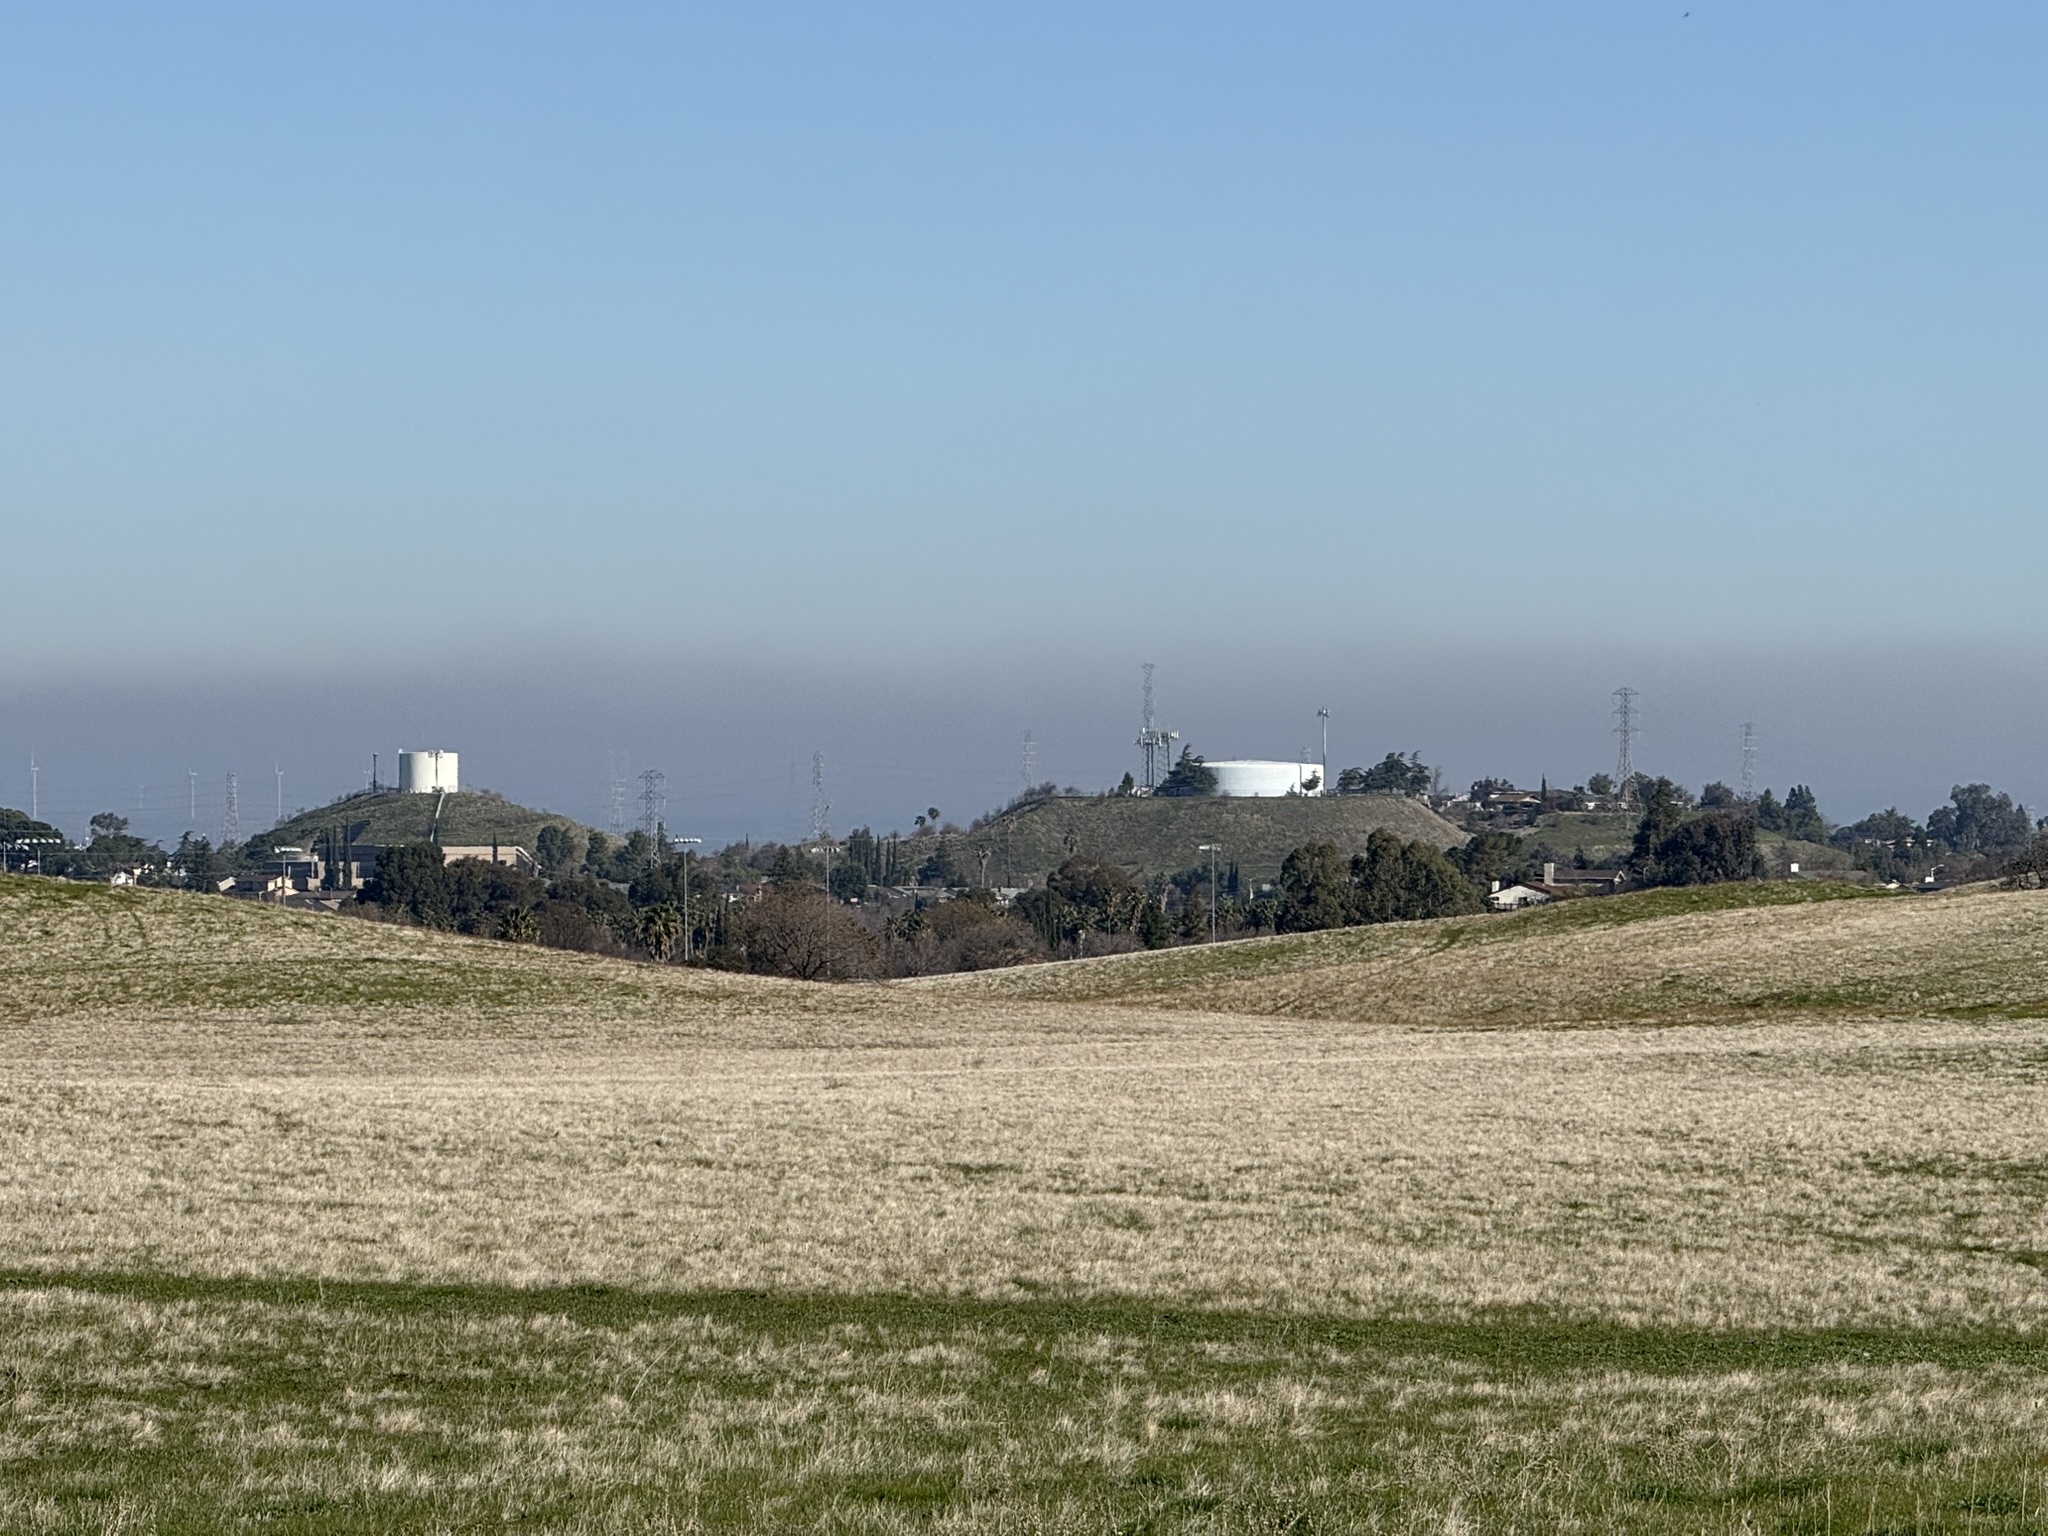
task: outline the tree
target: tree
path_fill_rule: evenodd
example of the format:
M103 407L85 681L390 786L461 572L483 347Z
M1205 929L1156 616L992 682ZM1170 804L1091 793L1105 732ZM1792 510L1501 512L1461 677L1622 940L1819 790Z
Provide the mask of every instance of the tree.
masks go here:
M1780 820L1779 830L1785 837L1814 842L1827 842L1828 830L1819 812L1816 796L1811 788L1805 785L1796 785L1788 792Z
M551 878L573 867L577 861L574 837L567 828L553 824L542 826L535 838L535 859L543 874Z
M1218 781L1215 771L1207 766L1203 758L1193 754L1190 747L1184 746L1179 759L1158 786L1155 792L1161 796L1197 796L1215 793Z
M603 832L594 830L589 835L583 855L583 865L594 877L605 878L608 870L611 854L610 838Z
M1047 877L1045 889L1074 909L1073 927L1083 926L1104 932L1119 932L1132 928L1143 898L1122 868L1074 855Z
M1341 794L1377 793L1417 796L1428 792L1434 771L1422 764L1419 752L1412 752L1405 757L1396 752L1391 752L1371 769L1347 768L1339 774L1335 790Z
M524 906L507 909L500 917L495 936L504 941L521 944L537 943L541 935L540 924L533 910Z
M1135 793L1136 786L1133 774L1126 770L1115 792L1118 796L1129 796Z
M849 911L814 889L773 889L739 916L736 935L747 969L757 972L810 980L843 979L872 975L881 968L878 941Z
M223 862L214 851L208 839L186 832L172 856L171 869L185 886L196 889L214 889L222 874Z
M1683 821L1663 837L1653 848L1651 861L1656 885L1681 886L1761 878L1765 870L1757 851L1755 826L1749 817L1735 810L1708 811Z
M442 848L429 842L388 846L379 853L375 872L365 884L360 899L376 905L393 916L403 917L423 926L444 928L453 926L451 889Z
M1168 920L1159 902L1147 896L1138 909L1135 925L1135 933L1147 949L1165 948L1172 941L1172 931Z
M1633 843L1628 869L1641 883L1654 884L1661 883L1657 876L1656 861L1658 848L1683 820L1685 808L1677 786L1669 778L1641 779L1638 790L1643 811Z
M1704 809L1719 809L1732 808L1739 804L1739 797L1734 789L1718 781L1713 781L1704 786L1699 797L1699 805Z
M1413 920L1478 912L1482 907L1474 886L1442 851L1423 841L1406 842L1382 828L1370 834L1365 854L1351 859L1351 922L1364 923Z
M1939 808L1930 815L1927 827L1928 834L1959 853L1985 855L2010 854L2027 847L2035 828L2023 807L2016 805L2007 794L1992 791L1987 783L1953 786L1950 805Z
M1783 834L1784 829L1784 808L1771 789L1766 788L1756 802L1754 819L1760 830Z
M89 827L94 839L118 837L126 833L129 826L128 819L110 811L94 814L89 821Z
M1494 881L1506 879L1525 862L1520 839L1507 832L1487 831L1474 835L1465 845L1448 856L1457 869L1480 891L1488 891Z
M1615 792L1615 785L1612 777L1603 772L1593 774L1587 781L1586 790L1589 795L1604 798L1613 796Z
M1340 850L1330 842L1312 842L1293 849L1283 862L1279 880L1280 898L1275 920L1278 932L1314 931L1345 926L1351 919L1351 871Z
M656 961L665 963L670 959L680 939L682 926L681 914L677 908L666 903L647 907L640 915L640 939Z

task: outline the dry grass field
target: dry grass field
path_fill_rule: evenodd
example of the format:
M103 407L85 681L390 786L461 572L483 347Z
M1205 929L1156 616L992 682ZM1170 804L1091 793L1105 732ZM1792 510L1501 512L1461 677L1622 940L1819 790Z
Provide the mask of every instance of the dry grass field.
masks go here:
M2048 1531L2048 893L1978 891L1919 898L1795 884L1646 894L1496 918L1404 925L903 983L830 987L640 966L197 898L7 879L0 908L0 1530L527 1530Z

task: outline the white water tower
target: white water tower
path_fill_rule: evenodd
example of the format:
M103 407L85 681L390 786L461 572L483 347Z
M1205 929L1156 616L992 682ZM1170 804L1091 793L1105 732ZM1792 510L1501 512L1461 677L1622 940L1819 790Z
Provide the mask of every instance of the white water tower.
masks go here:
M458 755L455 751L438 749L403 749L399 752L398 787L401 792L422 793L455 793L458 788Z

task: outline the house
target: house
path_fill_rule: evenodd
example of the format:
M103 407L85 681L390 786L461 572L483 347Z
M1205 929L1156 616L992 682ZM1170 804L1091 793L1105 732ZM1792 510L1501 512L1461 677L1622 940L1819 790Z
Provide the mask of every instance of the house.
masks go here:
M1626 884L1626 872L1618 869L1582 869L1545 862L1541 880L1534 883L1536 888L1554 896L1577 896L1615 893Z
M1519 883L1504 887L1496 880L1487 900L1496 911L1510 911L1529 906L1546 904L1554 899L1552 895L1529 885Z

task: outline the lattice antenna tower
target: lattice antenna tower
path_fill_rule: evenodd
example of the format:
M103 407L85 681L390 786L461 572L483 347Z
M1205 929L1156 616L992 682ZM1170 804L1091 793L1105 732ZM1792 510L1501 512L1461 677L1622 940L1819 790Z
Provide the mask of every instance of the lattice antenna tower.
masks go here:
M665 774L660 770L652 768L643 771L639 777L643 787L641 797L643 826L650 838L658 838L665 824Z
M1023 732L1022 743L1021 779L1022 789L1027 792L1034 786L1036 770L1036 750L1032 732L1028 729Z
M39 768L32 753L30 762L31 788L31 810L30 815L32 820L39 820Z
M1633 688L1623 687L1614 691L1616 727L1615 732L1619 741L1616 793L1626 796L1630 792L1630 784L1635 772L1633 765L1633 746L1637 731L1635 702L1639 694Z
M226 774L224 811L222 826L222 846L226 847L240 842L237 776L232 770Z
M1142 663L1143 681L1142 729L1136 744L1142 749L1144 770L1143 791L1149 795L1159 783L1159 761L1162 754L1178 736L1177 732L1158 727L1154 705L1153 678L1155 663Z
M1756 799L1756 787L1757 743L1754 724L1746 721L1742 727L1742 760L1740 786L1741 798L1746 802Z
M608 768L610 776L610 828L613 836L623 838L625 834L627 783L624 772L623 754L608 752Z
M196 770L188 770L188 797L189 801L188 816L188 826L196 830L196 790L198 774Z
M829 816L830 804L827 798L825 760L824 753L814 752L812 770L812 790L811 837L814 842L825 842L829 840Z

